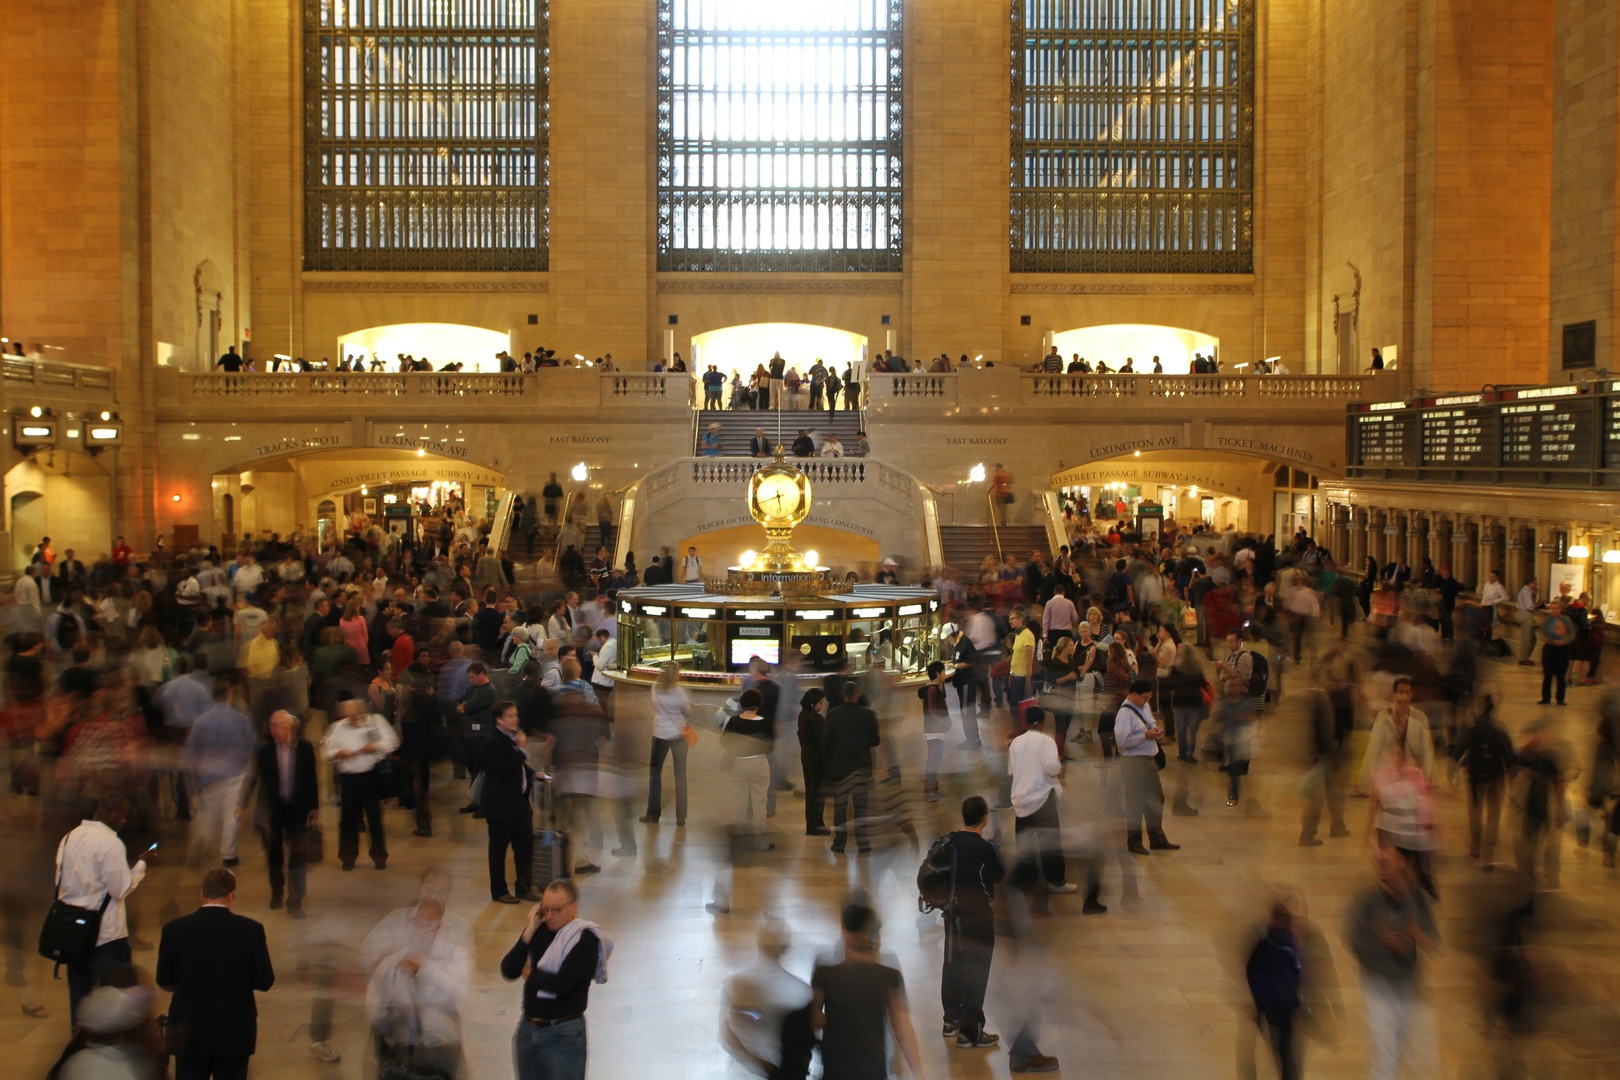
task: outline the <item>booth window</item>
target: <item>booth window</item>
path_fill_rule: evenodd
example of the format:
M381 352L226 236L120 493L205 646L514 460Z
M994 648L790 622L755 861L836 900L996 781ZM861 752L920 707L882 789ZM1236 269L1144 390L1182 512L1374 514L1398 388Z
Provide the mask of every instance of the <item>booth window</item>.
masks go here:
M548 0L305 0L305 270L540 271L548 269Z
M1011 271L1251 273L1254 205L1255 0L1011 0Z
M900 271L902 153L901 0L863 0L859 3L755 4L735 0L658 0L658 269L664 271Z

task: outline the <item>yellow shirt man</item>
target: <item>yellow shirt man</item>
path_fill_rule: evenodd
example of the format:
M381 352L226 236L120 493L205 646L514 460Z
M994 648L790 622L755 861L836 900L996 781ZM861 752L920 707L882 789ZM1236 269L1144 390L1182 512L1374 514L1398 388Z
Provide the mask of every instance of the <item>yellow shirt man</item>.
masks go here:
M255 636L249 643L246 650L244 667L250 680L268 680L272 678L279 664L279 647L275 638L261 633Z
M1010 674L1015 677L1028 678L1031 673L1035 644L1035 636L1029 627L1026 625L1020 629L1015 638L1010 661Z

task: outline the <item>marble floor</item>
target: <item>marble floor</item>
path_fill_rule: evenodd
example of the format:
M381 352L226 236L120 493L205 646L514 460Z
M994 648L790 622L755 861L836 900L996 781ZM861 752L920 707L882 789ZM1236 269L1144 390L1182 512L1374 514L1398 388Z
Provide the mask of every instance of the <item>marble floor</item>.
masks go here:
M1268 719L1249 788L1270 817L1224 807L1224 775L1202 767L1189 775L1200 817L1166 819L1180 852L1128 857L1116 823L1102 815L1104 786L1115 770L1094 768L1095 744L1082 744L1062 801L1066 842L1098 844L1104 855L1104 916L1082 918L1078 895L1054 898L1056 916L999 943L987 1005L990 1029L1009 1037L1031 1016L1039 1016L1041 1048L1062 1060L1063 1075L1112 1078L1272 1076L1275 1072L1247 1014L1242 965L1272 896L1281 889L1301 898L1332 949L1330 1039L1306 1044L1307 1076L1364 1077L1370 1068L1356 967L1343 942L1342 917L1351 896L1371 885L1363 800L1349 801L1352 835L1312 849L1297 846L1304 739L1296 698L1287 693ZM801 799L785 792L771 825L777 850L737 875L733 915L712 917L703 905L728 853L721 829L728 789L711 732L692 754L690 826L635 826L640 853L632 859L601 855L602 874L583 878L581 914L604 926L616 942L610 981L590 994L590 1077L677 1080L745 1075L719 1047L716 1035L721 982L754 957L759 913L777 911L793 928L789 967L807 977L815 953L836 941L836 910L853 887L870 891L884 920L883 947L904 971L927 1076L965 1078L1008 1076L1006 1050L963 1051L939 1037L938 982L942 937L936 920L918 920L914 881L917 859L905 845L867 858L833 858L824 839L803 836ZM329 861L311 873L306 922L269 909L262 851L244 840L237 911L265 921L278 979L263 996L254 1075L262 1080L337 1080L371 1075L357 946L385 913L408 902L422 868L443 867L456 876L451 908L474 926L479 958L462 1013L469 1078L511 1077L510 1037L519 1009L517 986L501 981L497 962L520 930L527 908L487 903L483 827L455 810L462 793L443 766L433 839L412 838L408 814L389 810L390 867L342 874L335 864L336 810L326 808ZM1530 946L1543 1000L1534 1032L1510 1047L1491 1035L1484 1008L1490 975L1475 944L1504 874L1485 874L1468 857L1461 791L1442 784L1443 853L1438 866L1444 947L1428 960L1428 993L1438 1012L1442 1077L1495 1077L1521 1059L1526 1077L1620 1077L1618 877L1564 836L1562 890L1539 897ZM17 1077L43 1076L67 1037L65 982L51 982L46 963L29 955L26 987L0 985L0 1036ZM1502 697L1509 729L1544 716L1579 768L1587 765L1601 688L1572 688L1568 709L1538 707L1530 669L1490 660L1486 677ZM168 861L136 893L137 937L155 946L162 921L195 905L197 873ZM307 1057L311 1001L322 970L334 970L336 1065ZM999 781L980 756L957 750L949 741L952 794L995 793ZM17 830L31 811L16 800L6 807L11 857L48 860L49 845ZM955 799L912 806L922 843L953 824ZM921 721L899 725L908 787L917 788ZM645 757L646 719L625 714L618 735L632 759ZM50 1008L47 1020L21 1014L25 994ZM28 955L38 919L31 911L19 923ZM1010 811L993 818L1000 838L1013 834ZM135 960L150 968L156 955L149 945ZM615 847L611 819L603 814L608 849Z

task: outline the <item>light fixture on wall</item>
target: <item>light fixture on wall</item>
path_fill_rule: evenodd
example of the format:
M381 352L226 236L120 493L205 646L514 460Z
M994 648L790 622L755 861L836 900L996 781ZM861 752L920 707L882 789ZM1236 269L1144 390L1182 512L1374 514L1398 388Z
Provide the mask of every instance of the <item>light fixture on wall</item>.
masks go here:
M1615 548L1611 548L1603 553L1601 561L1604 564L1613 564L1620 563L1620 547Z
M171 501L178 503L183 499L180 493L175 493L171 495Z
M1589 557L1591 553L1589 548L1583 544L1577 544L1567 548L1567 555L1572 558L1581 559Z

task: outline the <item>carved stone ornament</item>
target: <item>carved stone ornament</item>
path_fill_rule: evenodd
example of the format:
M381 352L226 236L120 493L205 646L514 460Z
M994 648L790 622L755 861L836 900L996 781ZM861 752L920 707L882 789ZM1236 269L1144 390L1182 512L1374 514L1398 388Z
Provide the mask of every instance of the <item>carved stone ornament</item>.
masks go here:
M528 282L365 282L313 281L302 284L305 293L374 294L444 293L467 294L528 294L548 292L548 282Z
M1253 283L1201 282L1153 283L1083 282L1079 283L1015 283L1010 286L1010 294L1020 295L1253 295Z

